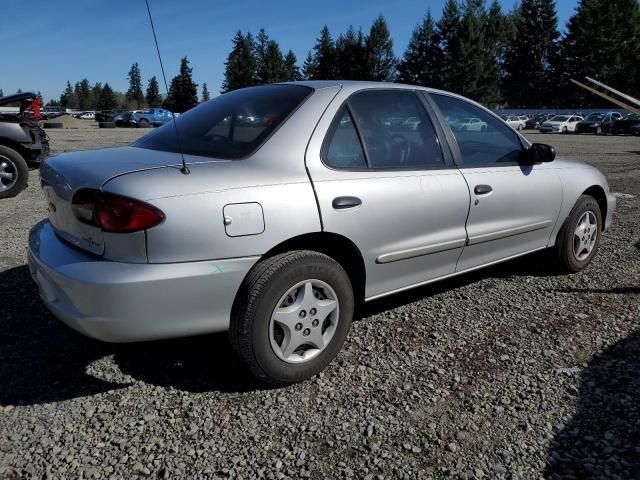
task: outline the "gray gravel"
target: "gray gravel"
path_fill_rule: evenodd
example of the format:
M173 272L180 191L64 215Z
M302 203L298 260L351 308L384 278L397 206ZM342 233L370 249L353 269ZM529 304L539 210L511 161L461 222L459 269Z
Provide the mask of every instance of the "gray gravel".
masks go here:
M530 134L532 140L553 143L560 153L586 160L605 171L615 192L622 192L613 228L606 234L597 258L585 272L570 276L551 276L540 266L541 256L529 257L369 304L355 323L343 353L324 373L305 383L282 389L268 389L255 382L233 357L225 335L133 345L107 345L80 336L56 321L41 305L24 262L28 229L46 214L35 171L25 193L0 205L0 478L394 478L637 478L640 461L640 224L640 139L631 137L549 136ZM98 130L92 125L83 130L49 131L56 151L129 143L142 132L135 130Z

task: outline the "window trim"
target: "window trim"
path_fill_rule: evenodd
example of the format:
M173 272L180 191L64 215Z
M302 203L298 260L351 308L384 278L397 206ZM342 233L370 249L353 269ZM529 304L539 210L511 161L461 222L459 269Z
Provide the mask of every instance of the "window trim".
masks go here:
M499 162L488 162L472 164L465 164L461 151L454 133L445 117L432 96L439 95L443 97L447 97L467 103L472 106L479 108L499 121L505 123L502 119L492 112L465 99L447 92L437 92L421 91L422 95L430 106L434 109L435 114L445 133L446 137L451 149L455 164L459 169L482 168L497 168L517 166L521 166L523 164L517 161ZM504 126L516 137L523 153L527 146L522 137L507 125Z
M420 90L404 88L364 88L352 93L342 102L336 111L329 127L325 133L320 151L320 158L323 165L327 168L331 170L343 172L403 172L441 170L451 169L455 167L452 156L449 149L444 147L445 143L449 147L448 142L443 142L443 132L439 124L438 120L434 117L434 113L430 107L419 94ZM407 167L372 167L370 157L365 143L362 137L361 130L355 117L352 112L350 100L356 95L370 91L379 92L409 92L413 94L431 123L438 143L443 160L442 165L405 166ZM332 166L327 163L325 155L328 149L329 140L337 127L339 120L339 114L344 107L347 110L351 118L357 133L358 139L365 156L365 161L368 167L359 168L351 167L345 168Z

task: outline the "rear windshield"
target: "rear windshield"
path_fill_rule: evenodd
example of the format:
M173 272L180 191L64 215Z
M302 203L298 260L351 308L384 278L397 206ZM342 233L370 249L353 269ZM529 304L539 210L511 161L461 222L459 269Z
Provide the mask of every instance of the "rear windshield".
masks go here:
M224 159L239 159L252 154L312 92L311 88L298 85L268 85L237 90L217 97L185 113L176 119L180 147L176 139L176 129L172 121L138 140L133 146L142 148Z

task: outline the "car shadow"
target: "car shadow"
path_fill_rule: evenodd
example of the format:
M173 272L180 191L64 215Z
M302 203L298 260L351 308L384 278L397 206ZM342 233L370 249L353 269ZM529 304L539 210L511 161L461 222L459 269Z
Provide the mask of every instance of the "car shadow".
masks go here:
M65 326L50 314L40 300L37 289L30 277L28 267L24 265L0 272L0 286L3 314L0 320L0 405L21 405L53 402L122 389L137 381L194 392L215 391L240 392L268 388L255 380L235 356L224 333L183 339L130 344L109 344L90 339ZM112 357L117 369L110 368L104 357ZM94 366L102 360L101 366Z
M575 415L553 439L547 452L547 466L543 475L548 479L581 478L639 478L637 468L640 463L640 445L638 433L640 424L640 343L640 331L636 331L593 358L581 375Z
M31 278L27 266L23 265L0 272L3 315L0 320L0 405L21 405L53 402L108 392L126 388L137 381L192 392L244 392L271 388L255 379L234 354L225 333L190 338L130 344L109 344L90 339L65 326L50 314L40 300L37 289ZM534 255L387 297L364 305L356 313L357 320L484 279L524 275L551 275L544 268L536 263Z

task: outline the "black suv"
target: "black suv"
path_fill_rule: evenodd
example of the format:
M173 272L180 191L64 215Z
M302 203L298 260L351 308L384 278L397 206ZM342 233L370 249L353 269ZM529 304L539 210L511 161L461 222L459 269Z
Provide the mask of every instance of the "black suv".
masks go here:
M29 167L36 168L49 152L49 142L46 134L28 109L31 104L37 97L34 93L22 93L8 96L0 97L0 107L14 104L19 106L19 113L6 113L0 112L0 199L14 197L27 186Z

